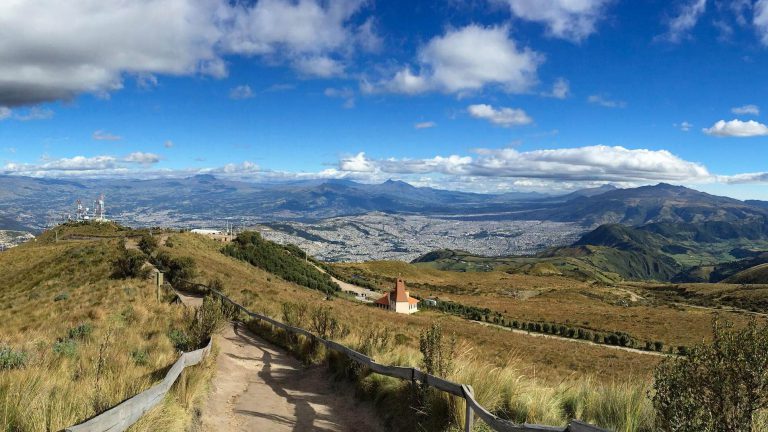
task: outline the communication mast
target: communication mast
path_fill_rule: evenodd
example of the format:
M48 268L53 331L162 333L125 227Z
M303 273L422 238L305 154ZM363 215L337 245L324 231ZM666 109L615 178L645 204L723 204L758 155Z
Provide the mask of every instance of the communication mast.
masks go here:
M85 214L85 210L80 199L79 198L76 202L76 216L75 221L80 221L84 220Z

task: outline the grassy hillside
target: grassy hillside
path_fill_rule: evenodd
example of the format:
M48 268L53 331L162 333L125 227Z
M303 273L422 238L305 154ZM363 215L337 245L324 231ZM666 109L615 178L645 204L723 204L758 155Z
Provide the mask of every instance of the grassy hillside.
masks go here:
M457 340L457 366L448 378L471 384L481 394L480 399L484 405L515 420L555 424L564 424L570 415L562 401L566 398L575 398L586 404L586 397L593 398L595 407L608 402L607 397L615 398L611 403L625 407L619 418L648 408L643 396L646 390L645 384L637 385L637 376L643 384L648 382L650 372L659 358L555 339L537 338L496 328L473 324L457 317L436 312L424 311L411 316L398 315L340 297L326 300L326 294L294 284L249 263L224 254L221 244L198 235L185 233L172 235L161 251L177 257L191 257L199 266L198 282L219 281L225 292L251 309L285 321L284 309L306 308L308 312L326 307L347 331L339 341L369 353L371 343L378 346L379 335L384 328L390 339L385 348L371 352L377 360L384 363L419 366L421 357L418 351L420 334L437 321ZM361 392L376 398L390 417L393 406L381 401L389 399L382 395L392 389L404 389L408 384L397 380L382 380L373 375L362 381ZM402 276L408 280L420 274L433 275L451 273L411 266L404 269ZM624 420L602 420L601 424L619 428ZM647 430L651 416L647 414L644 427L636 430ZM584 414L584 418L591 419L598 415L590 411ZM297 323L305 327L312 326L311 319ZM558 277L558 283L567 284L572 282ZM629 376L636 378L627 382Z
M138 279L111 280L111 262L121 251L122 245L118 237L108 238L107 231L117 234L120 230L105 226L60 227L59 238L91 237L99 233L105 238L100 240L55 240L55 233L46 233L36 240L0 253L0 359L0 431L37 431L58 430L84 420L147 388L164 375L167 367L175 361L178 355L168 336L170 330L184 326L182 307L157 301L155 288L151 281ZM178 402L169 401L166 406L176 414L172 418L158 419L148 424L153 430L183 430L189 423L191 411ZM187 396L193 398L194 385Z

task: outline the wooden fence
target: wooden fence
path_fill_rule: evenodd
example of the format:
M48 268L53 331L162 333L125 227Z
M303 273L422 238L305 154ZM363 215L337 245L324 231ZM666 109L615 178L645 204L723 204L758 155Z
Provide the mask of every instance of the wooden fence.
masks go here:
M375 362L372 358L333 341L323 339L304 329L288 325L263 315L252 312L235 302L219 291L210 288L210 292L248 316L268 323L287 332L307 337L331 350L342 353L352 360L378 374L413 381L417 381L421 383L464 399L466 403L465 420L465 432L471 431L475 414L495 431L504 432L609 432L605 429L599 428L573 419L565 428L530 424L519 424L497 417L482 406L475 400L472 387L468 385L458 384L433 375L428 374L416 368L384 365Z
M183 353L170 369L162 381L147 390L96 416L78 425L65 428L65 432L120 432L124 431L138 420L148 411L161 402L186 367L198 364L209 354L212 342L210 340L206 347L190 352Z

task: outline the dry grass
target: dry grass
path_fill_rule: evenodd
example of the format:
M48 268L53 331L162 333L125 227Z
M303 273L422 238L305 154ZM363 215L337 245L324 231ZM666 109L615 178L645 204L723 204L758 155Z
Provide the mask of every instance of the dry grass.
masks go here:
M464 304L491 309L513 320L545 322L576 326L597 331L618 331L625 332L642 341L661 341L667 346L692 345L711 338L711 321L715 312L738 324L745 324L748 318L743 314L722 310L718 311L652 301L631 294L643 284L616 286L587 283L555 276L514 275L501 272L479 272L467 273L437 270L432 268L399 262L381 261L376 262L336 265L349 273L355 272L380 281L401 275L409 282L413 293L422 296L434 296ZM697 287L700 292L725 289L708 283L709 288ZM416 284L429 284L429 287L417 288Z
M174 247L163 249L173 255L192 257L198 264L200 283L216 278L222 280L225 293L252 310L282 320L281 304L285 302L303 303L310 307L327 306L352 332L339 342L354 348L362 348L362 341L377 329L386 328L393 335L393 342L385 349L371 354L380 363L413 366L419 366L418 338L420 333L436 320L441 320L445 330L456 335L464 353L456 360L456 368L449 378L472 385L481 403L496 412L518 421L564 424L573 416L578 415L587 420L629 431L649 431L650 409L645 395L650 379L650 372L659 358L565 341L531 337L494 328L471 324L462 319L431 312L423 312L410 316L396 315L355 302L339 299L327 301L321 293L297 287L248 264L218 253L221 245L196 235L181 234L170 237ZM407 383L370 374L360 383L366 394L385 405L407 393ZM456 423L464 407L454 402L448 405L455 410L454 419Z
M25 431L59 430L82 421L148 388L164 376L167 369L179 356L166 335L170 329L182 326L183 315L181 306L158 303L154 286L149 280L112 280L110 261L119 252L120 243L116 240L73 241L48 242L45 237L37 242L26 244L0 254L0 320L0 346L9 346L15 351L26 352L27 362L23 368L0 371L0 430ZM84 337L69 340L69 329L82 324L90 326L93 330Z

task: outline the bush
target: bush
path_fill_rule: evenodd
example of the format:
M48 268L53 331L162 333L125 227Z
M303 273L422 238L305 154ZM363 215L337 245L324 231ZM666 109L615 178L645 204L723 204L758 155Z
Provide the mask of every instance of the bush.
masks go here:
M79 325L68 330L68 339L82 340L87 339L91 334L93 330L93 326L89 323L84 323Z
M317 336L327 340L345 337L350 331L338 321L332 314L332 310L328 307L320 307L312 311L310 320L311 328Z
M224 321L224 315L221 301L210 296L203 298L203 305L194 310L187 310L186 322L188 323L186 328L182 330L176 329L172 329L168 334L169 339L177 350L186 352L195 350L205 346L214 333L220 329Z
M141 251L150 256L154 253L158 246L158 242L156 238L150 235L146 234L141 237L138 243L138 246Z
M155 261L158 267L163 270L169 283L173 284L177 284L185 282L190 282L197 276L197 271L195 261L190 257L177 257L175 258L164 252L161 252L157 254Z
M172 329L168 334L169 339L175 348L179 351L187 351L191 344L189 336L182 330Z
M454 336L448 341L443 341L442 327L440 323L433 323L431 327L423 331L420 336L419 348L423 356L422 365L426 372L435 376L446 377L453 370L453 361L456 341Z
M687 356L666 359L656 369L652 401L657 414L657 429L665 432L700 431L749 432L756 429L754 422L759 411L768 408L768 323L759 327L754 319L743 329L735 330L730 322L721 322L716 318L713 322L713 341L708 344L701 344L689 350Z
M58 340L53 346L53 352L58 355L72 358L77 355L77 342L72 339Z
M146 259L145 255L138 251L134 250L125 250L112 262L113 272L112 276L117 279L136 278L146 278L149 274L149 269L144 267Z
M17 369L21 368L25 366L27 362L27 355L25 352L12 350L10 347L0 347L0 371L3 370Z
M69 298L69 294L65 292L64 292L56 295L53 300L56 302L61 301L68 300Z
M135 364L139 366L146 366L149 362L149 356L146 350L142 349L136 349L131 352L131 357Z

